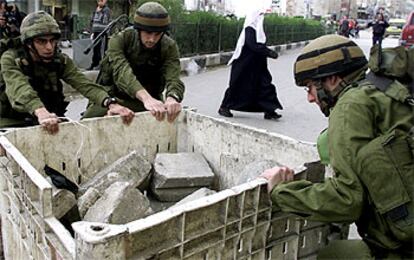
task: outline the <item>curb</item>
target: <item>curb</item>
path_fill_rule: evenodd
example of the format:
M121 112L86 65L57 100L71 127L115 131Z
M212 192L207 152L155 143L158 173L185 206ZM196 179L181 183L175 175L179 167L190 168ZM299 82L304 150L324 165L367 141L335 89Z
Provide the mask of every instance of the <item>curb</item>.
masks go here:
M180 59L181 72L185 72L188 75L193 75L201 72L205 70L206 68L216 66L222 65L226 65L232 56L233 55L233 51L229 52L224 52L212 54L200 55ZM297 42L287 44L271 46L267 46L271 49L279 53L279 54L285 51L294 49L299 48L304 46L310 42L309 40L305 41Z

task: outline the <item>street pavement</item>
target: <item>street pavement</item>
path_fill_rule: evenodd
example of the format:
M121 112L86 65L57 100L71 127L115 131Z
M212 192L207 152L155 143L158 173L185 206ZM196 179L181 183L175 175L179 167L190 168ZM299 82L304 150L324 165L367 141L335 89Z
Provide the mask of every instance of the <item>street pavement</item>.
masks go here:
M268 59L268 66L273 78L273 82L276 87L279 98L284 108L282 111L278 111L284 116L278 120L263 120L263 113L251 113L233 112L234 117L225 119L230 121L255 127L282 134L300 140L310 142L315 142L318 135L327 125L327 120L319 110L315 104L309 104L306 100L306 92L301 88L296 87L294 83L293 72L293 65L297 56L299 55L301 49L296 49L283 52L277 60ZM195 75L182 77L186 87L183 105L189 107L196 108L198 112L210 116L223 118L217 114L217 112L228 84L230 73L230 67L226 66L220 66ZM79 119L79 113L85 110L86 103L85 99L71 101L67 115L74 119ZM363 49L367 57L369 56L369 50L371 46L371 31L360 31L360 39L354 39L357 44ZM392 47L398 45L398 38L386 38L383 43L383 47Z

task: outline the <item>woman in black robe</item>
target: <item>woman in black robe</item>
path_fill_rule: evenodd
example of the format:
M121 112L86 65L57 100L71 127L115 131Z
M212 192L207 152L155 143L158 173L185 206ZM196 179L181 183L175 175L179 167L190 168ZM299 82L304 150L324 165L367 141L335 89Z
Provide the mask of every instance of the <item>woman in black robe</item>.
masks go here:
M264 119L277 119L282 116L274 111L277 109L283 109L277 97L275 86L271 83L272 77L267 67L267 57L277 58L278 54L265 46L266 38L263 31L263 23L264 13L256 11L246 18L243 30L239 38L238 44L232 58L228 64L232 64L229 86L226 92L218 113L223 116L228 117L232 117L233 115L230 110L249 112L264 112Z

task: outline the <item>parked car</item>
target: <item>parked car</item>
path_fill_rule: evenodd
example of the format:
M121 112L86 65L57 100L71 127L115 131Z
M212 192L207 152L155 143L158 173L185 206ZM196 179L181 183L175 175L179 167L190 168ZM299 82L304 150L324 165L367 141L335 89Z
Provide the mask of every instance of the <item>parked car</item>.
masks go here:
M385 37L392 36L397 36L399 37L406 22L407 21L403 19L393 18L395 19L390 19L388 23L389 23L389 27L387 28L385 33Z
M412 11L408 16L405 26L403 28L400 39L400 44L404 46L409 47L414 46L414 11Z

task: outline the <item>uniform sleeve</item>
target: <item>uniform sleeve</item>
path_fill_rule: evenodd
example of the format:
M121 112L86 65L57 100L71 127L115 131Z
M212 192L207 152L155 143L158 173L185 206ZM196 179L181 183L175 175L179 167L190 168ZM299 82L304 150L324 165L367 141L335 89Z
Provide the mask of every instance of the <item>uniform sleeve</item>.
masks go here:
M125 31L116 35L110 39L107 52L108 57L111 64L114 82L117 87L118 88L129 95L130 97L134 98L137 91L144 89L142 85L136 78L128 61L125 56L124 50L128 48Z
M179 100L176 101L181 102L183 98L185 89L184 83L179 79L181 70L179 58L179 51L176 42L169 47L169 49L167 52L165 61L162 68L162 72L164 76L166 83L166 97L171 96Z
M345 103L343 104L338 104L332 112L329 122L329 146L331 162L333 168L335 172L336 177L326 179L324 183L314 184L305 181L293 182L279 185L272 190L272 201L283 210L289 212L304 216L308 216L310 220L338 222L352 222L358 219L362 211L364 198L364 194L362 186L357 176L357 171L353 168L356 164L356 153L374 137L373 124L373 115L372 110L365 105Z
M33 114L35 110L44 106L36 92L32 87L29 82L29 78L25 75L16 61L16 57L11 51L7 51L2 55L1 60L1 71L6 87L5 91L13 109L19 112L25 113L29 113Z
M65 56L66 61L62 78L63 80L77 90L84 96L92 102L96 104L102 104L103 101L108 95L103 86L96 84L90 80L86 78L86 76L77 68L73 62L69 57Z
M256 34L255 30L251 27L246 27L245 32L245 44L249 49L258 54L265 56L269 56L269 54L271 51L270 49L266 47L266 45L262 43L258 43L256 38Z

